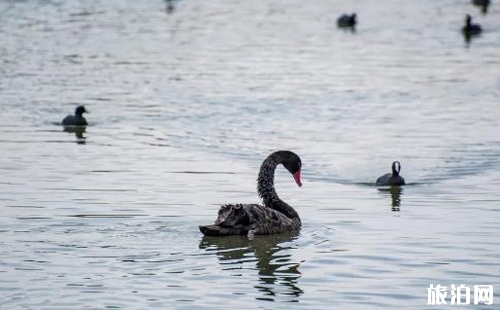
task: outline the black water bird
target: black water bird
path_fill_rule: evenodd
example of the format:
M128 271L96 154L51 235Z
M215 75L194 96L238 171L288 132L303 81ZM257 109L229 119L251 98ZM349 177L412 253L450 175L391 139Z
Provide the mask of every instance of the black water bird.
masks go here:
M489 5L491 4L490 0L473 0L471 1L473 5L480 7L483 14L486 14L488 10Z
M465 24L462 28L462 31L465 37L477 36L481 34L482 30L481 26L477 24L473 24L472 21L472 17L468 14L467 13L465 20Z
M301 160L298 155L290 151L275 151L267 157L261 165L257 180L257 189L259 196L263 199L264 205L250 204L229 204L221 206L214 224L209 225L199 226L200 231L205 235L215 236L232 235L263 235L280 233L299 230L301 226L301 221L297 212L289 205L278 197L274 187L274 175L276 167L281 163L292 175L299 188L302 184L300 179L301 169Z
M401 169L401 165L399 161L396 161L392 163L392 173L388 173L380 177L376 180L376 184L377 186L398 185L404 185L405 181L403 177L399 174Z
M82 113L88 113L84 106L78 106L75 110L75 114L66 116L62 121L62 125L65 126L87 126L88 124L86 120L82 115L84 114Z
M350 15L346 14L341 15L337 20L337 23L338 27L343 28L354 28L356 25L357 24L356 13L354 13Z
M173 3L173 0L165 0L166 4L166 12L169 14L173 13L175 9L175 7Z

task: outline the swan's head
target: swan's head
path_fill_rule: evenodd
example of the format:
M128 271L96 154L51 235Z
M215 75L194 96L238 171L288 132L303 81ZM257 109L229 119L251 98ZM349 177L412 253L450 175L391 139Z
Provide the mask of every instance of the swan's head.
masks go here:
M279 150L278 155L280 161L287 170L292 174L295 181L299 187L302 185L301 180L301 160L298 155L290 151L280 151Z
M82 106L78 106L75 110L75 115L81 116L84 113L88 113L88 112L83 105Z
M393 175L399 175L399 173L401 169L401 165L399 161L395 161L394 163L393 161L392 167L392 171Z

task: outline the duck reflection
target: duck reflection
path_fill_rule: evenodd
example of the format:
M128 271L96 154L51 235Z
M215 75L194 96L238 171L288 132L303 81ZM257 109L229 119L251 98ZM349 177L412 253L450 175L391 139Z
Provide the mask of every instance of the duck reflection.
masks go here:
M79 144L85 144L86 142L86 138L84 134L86 133L86 126L64 126L64 131L70 133L74 133L76 138L76 143Z
M200 242L200 248L210 252L215 252L219 260L221 265L231 265L236 264L241 265L249 262L249 255L253 254L257 260L256 265L259 275L258 280L254 287L263 295L255 299L264 300L275 301L276 299L297 302L299 296L304 292L297 286L297 280L301 275L298 269L300 264L292 261L290 251L293 246L282 244L296 239L297 233L285 233L280 234L260 236L250 239L246 236L238 236L216 237L204 236Z
M395 212L399 212L400 211L401 201L401 196L403 192L403 187L399 186L392 186L388 187L378 188L379 191L385 193L390 194L391 198L391 210Z

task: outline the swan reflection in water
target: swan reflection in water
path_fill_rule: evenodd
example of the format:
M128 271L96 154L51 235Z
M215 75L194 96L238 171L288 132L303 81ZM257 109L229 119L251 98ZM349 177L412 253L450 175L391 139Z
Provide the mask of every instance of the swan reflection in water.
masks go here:
M64 126L64 131L70 133L74 133L76 138L76 143L79 144L85 144L86 142L86 138L84 134L86 133L86 126Z
M208 252L214 252L220 261L223 269L234 269L234 265L243 265L249 263L249 255L253 255L256 264L255 268L258 272L258 279L253 287L263 294L255 299L273 301L278 300L282 301L299 302L298 298L303 292L298 286L297 281L301 276L298 269L301 264L292 261L290 249L294 247L290 243L298 236L297 232L286 233L269 235L260 235L250 239L246 236L237 236L218 237L204 236L200 242L200 249L204 249Z
M403 187L399 186L391 186L387 187L382 187L377 189L382 193L386 193L390 194L391 198L391 210L397 212L401 211L400 210L401 202L401 196L403 192Z

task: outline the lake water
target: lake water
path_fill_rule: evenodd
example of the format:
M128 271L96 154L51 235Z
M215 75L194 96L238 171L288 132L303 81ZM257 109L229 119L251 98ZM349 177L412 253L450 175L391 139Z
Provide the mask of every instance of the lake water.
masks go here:
M430 284L447 286L446 302L451 303L451 284L470 286L473 304L473 285L494 285L494 305L472 305L466 308L497 308L500 291L500 134L500 6L495 1L485 16L467 0L413 1L178 0L168 5L161 1L0 0L0 251L0 309L385 309L426 309ZM299 154L303 163L303 188L298 188L284 168L277 169L276 185L279 195L298 210L304 225L299 233L270 236L213 238L203 237L197 226L212 222L221 203L257 203L256 178L260 163L272 150L289 149ZM57 124L79 104L86 104L90 126L80 135L66 132ZM373 184L377 177L390 171L392 161L399 160L407 183L403 188L377 189ZM468 12L483 27L484 33L467 44L459 31ZM335 21L338 15L357 11L359 24L355 32L338 30Z

